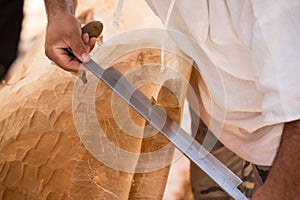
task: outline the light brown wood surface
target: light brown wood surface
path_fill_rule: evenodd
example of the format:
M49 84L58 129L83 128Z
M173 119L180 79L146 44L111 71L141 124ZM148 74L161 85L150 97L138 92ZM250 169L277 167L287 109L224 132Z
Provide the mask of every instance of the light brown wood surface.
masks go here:
M169 166L150 173L128 173L110 168L93 157L81 142L74 123L72 104L74 81L78 79L74 74L64 71L52 63L44 56L43 47L43 33L27 53L24 58L16 63L11 73L11 77L8 81L9 85L0 88L0 199L163 199L164 192L169 171ZM98 122L112 143L128 151L138 153L152 152L168 144L165 138L158 134L146 139L139 139L129 136L117 126L112 113L111 106L111 90L99 82L96 95L96 107ZM150 83L140 88L148 97L166 108L173 119L179 122L181 118L182 106L182 98L175 98L173 93L159 85ZM112 63L120 70L125 73L139 66L149 63L160 63L161 54L158 50L145 48L120 57ZM80 18L84 20L98 19L101 15L105 25L111 23L116 2L110 4L105 1L99 1L97 5L103 5L97 7L92 3L79 6L79 12L84 13ZM109 25L104 32L104 41L120 32L134 27L139 22L132 22L132 13L126 7L122 15L120 29L116 30ZM188 79L191 67L189 62L185 62L182 58L166 54L166 60L177 60L184 75ZM141 22L150 22L145 26L158 26L155 17L151 20L147 14L147 12L134 12L140 15ZM140 126L145 126L146 122L128 106L132 121ZM181 88L180 95L184 95L185 88ZM137 158L136 163L130 163L135 166L140 162ZM101 105L101 110L97 109L97 105ZM104 12L104 8L110 8Z

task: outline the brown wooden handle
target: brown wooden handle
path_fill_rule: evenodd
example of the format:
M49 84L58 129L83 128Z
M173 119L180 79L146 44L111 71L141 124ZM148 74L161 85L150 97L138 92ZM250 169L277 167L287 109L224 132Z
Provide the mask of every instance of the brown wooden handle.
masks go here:
M89 34L89 38L96 37L96 38L100 36L102 32L103 28L103 26L102 22L98 21L92 21L88 23L81 28L82 30L82 34L87 33ZM71 49L72 48L66 48L64 49L67 53L72 59L76 59L76 57Z
M82 27L82 34L87 33L88 33L90 38L92 37L96 37L96 38L100 36L103 30L103 26L102 22L98 21L92 21L88 23Z

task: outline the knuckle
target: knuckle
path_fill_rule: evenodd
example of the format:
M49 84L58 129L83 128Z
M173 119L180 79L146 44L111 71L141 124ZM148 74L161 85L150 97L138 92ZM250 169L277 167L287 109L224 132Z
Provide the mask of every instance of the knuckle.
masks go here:
M78 44L74 45L74 47L72 49L74 52L78 54L83 54L81 53L85 52L86 49L84 45L80 44Z
M45 47L45 54L50 60L52 58L53 52L51 48L47 47Z

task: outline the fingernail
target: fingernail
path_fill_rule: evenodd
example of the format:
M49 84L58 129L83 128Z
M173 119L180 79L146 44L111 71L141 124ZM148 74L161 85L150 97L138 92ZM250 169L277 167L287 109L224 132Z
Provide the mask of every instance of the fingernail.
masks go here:
M80 56L82 57L82 61L84 62L88 62L90 59L90 57L88 53L84 53Z

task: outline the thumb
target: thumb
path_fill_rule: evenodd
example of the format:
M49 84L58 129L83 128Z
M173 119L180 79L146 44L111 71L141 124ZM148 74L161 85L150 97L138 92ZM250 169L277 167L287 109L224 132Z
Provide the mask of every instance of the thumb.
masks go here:
M81 38L82 37L72 37L70 41L70 45L69 45L77 59L84 63L89 61L90 60L90 56L88 52L88 50L84 44Z

